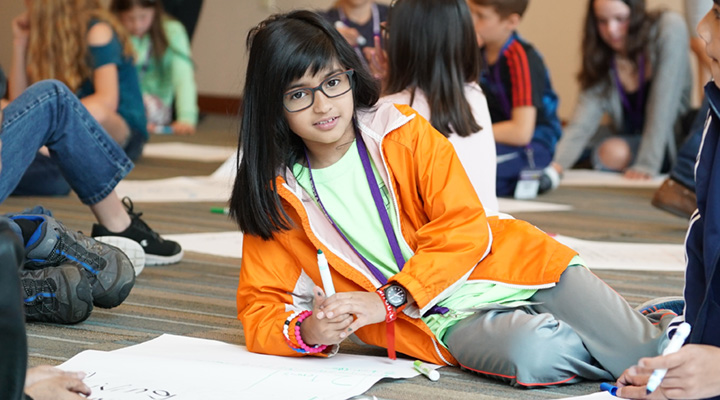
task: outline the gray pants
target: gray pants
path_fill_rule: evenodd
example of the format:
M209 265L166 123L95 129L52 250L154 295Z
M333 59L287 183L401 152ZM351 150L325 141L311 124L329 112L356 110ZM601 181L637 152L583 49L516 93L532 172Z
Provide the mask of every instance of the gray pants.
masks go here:
M449 350L462 366L470 370L503 380L518 386L540 386L576 382L580 380L613 380L642 357L658 355L667 340L662 328L672 319L667 317L659 326L654 326L643 316L632 309L624 299L591 272L582 267L569 267L562 275L557 285L552 288L540 290L529 300L538 304L518 308L482 310L459 322L448 330L444 338Z

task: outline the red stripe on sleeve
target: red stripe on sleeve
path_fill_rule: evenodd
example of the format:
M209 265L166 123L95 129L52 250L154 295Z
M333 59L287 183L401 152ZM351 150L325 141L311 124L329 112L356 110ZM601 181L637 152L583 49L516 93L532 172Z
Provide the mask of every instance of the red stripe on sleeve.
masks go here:
M532 83L530 75L529 64L525 50L519 42L515 41L508 47L506 54L511 80L513 97L512 102L513 107L528 106L532 106Z

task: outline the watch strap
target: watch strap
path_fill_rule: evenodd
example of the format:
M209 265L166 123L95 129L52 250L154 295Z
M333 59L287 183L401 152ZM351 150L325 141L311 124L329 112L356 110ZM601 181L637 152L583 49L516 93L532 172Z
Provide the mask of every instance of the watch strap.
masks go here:
M386 327L387 343L388 357L394 360L396 359L395 344L395 328L394 330L395 321L397 318L397 314L395 308L387 302L384 292L382 287L378 289L377 288L376 292L379 296L383 302L386 312Z

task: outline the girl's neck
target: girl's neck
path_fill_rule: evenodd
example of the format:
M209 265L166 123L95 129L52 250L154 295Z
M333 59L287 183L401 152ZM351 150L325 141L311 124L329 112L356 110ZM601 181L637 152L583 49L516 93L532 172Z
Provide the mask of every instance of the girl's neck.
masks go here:
M359 6L355 6L345 3L344 3L339 6L345 14L349 20L358 25L364 25L371 19L372 15L372 2L369 1L364 4Z
M331 145L325 145L314 143L306 143L307 151L311 166L313 170L326 168L331 166L338 162L347 152L351 147L355 137L351 137L349 140L339 143L335 143Z

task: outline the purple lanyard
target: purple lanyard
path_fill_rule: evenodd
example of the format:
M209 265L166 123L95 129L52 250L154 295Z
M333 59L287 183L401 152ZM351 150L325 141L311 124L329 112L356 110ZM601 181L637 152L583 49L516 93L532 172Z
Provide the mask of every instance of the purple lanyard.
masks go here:
M501 49L497 60L494 65L490 66L489 67L484 49L481 53L484 65L488 66L491 72L488 77L491 81L494 93L498 96L499 100L507 118L511 118L512 107L501 80L499 60L505 55L503 54L516 38L516 34L512 34L511 36Z
M365 174L388 241L399 270L403 268L405 261L401 251L381 195L379 187L375 178L364 141L356 129L355 133L357 145L357 149L362 162ZM387 278L368 260L354 247L329 214L320 199L312 174L309 158L307 154L307 148L305 148L305 154L310 178L314 196L324 213L335 229L358 256L383 286L387 282Z
M618 74L614 56L611 65L611 69L620 98L624 108L632 118L637 119L639 116L642 119L645 96L645 57L642 53L638 58L638 80L639 84L638 89L638 94L635 106L631 105L626 92L621 83Z
M380 23L379 10L377 4L373 2L372 7L373 31L373 37L380 37ZM347 17L342 9L342 7L338 7L338 16L345 26L351 27L350 21ZM365 58L359 46L355 45L354 47L355 51L363 62L366 63Z

